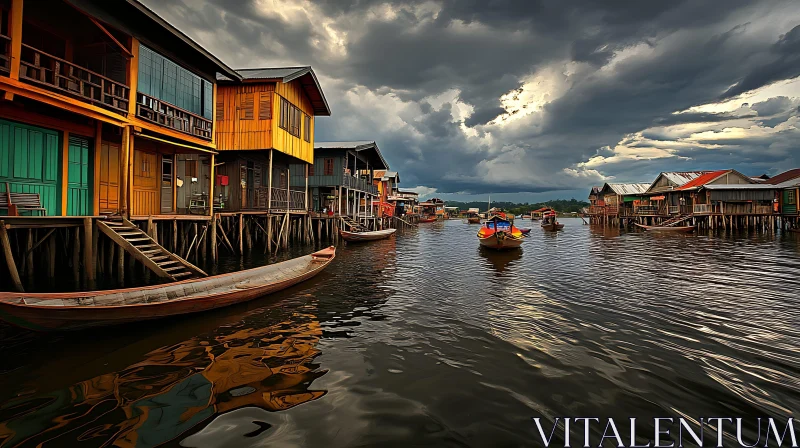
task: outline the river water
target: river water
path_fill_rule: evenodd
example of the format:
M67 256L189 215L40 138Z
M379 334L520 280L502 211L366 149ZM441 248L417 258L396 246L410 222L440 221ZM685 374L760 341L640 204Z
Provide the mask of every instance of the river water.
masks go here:
M800 239L793 235L658 235L617 231L587 226L577 219L564 219L566 230L555 235L535 227L519 252L496 253L479 250L474 227L457 220L428 224L381 242L338 247L336 261L317 278L279 294L235 307L183 318L73 333L38 335L0 325L0 446L139 446L231 447L472 446L542 446L532 417L612 417L616 419L666 417L782 417L800 411L800 312ZM228 260L219 270L233 270L263 264L263 256L255 254L243 260Z

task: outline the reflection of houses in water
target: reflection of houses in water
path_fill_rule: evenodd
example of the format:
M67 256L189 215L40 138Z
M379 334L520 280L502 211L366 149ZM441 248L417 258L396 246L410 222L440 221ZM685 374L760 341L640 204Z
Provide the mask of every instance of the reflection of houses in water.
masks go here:
M199 337L149 353L144 360L121 371L102 375L49 394L9 401L0 407L0 446L15 446L22 443L35 445L58 437L126 446L155 446L169 441L215 415L251 405L270 411L285 410L323 396L327 392L310 390L310 383L327 372L312 361L321 353L315 347L323 333L314 315L296 315L289 321L259 329L221 327L216 334L206 338Z

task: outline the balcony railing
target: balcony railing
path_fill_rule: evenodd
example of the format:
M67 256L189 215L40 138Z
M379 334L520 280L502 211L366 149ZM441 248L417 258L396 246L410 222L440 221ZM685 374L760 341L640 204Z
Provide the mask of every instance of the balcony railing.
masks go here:
M640 215L654 216L659 214L659 210L657 206L651 205L644 205L642 206L636 207L635 214Z
M681 208L680 210L680 206L669 206L668 209L669 214L672 215L680 214Z
M364 179L359 178L345 174L343 178L343 186L348 188L365 192L375 195L377 195L378 191L377 186Z
M698 214L707 214L711 213L711 204L694 204L693 209L693 213Z
M20 79L47 87L123 114L127 114L128 109L129 87L123 83L118 82L68 61L49 54L23 43L20 61ZM8 45L7 37L3 35L1 39L7 49ZM7 56L1 63L7 66L8 62Z
M137 100L136 113L137 117L156 124L207 140L211 140L212 136L212 120L200 116L140 92L137 92Z
M305 191L289 190L287 193L287 190L282 188L272 188L271 195L271 210L284 211L306 211L305 198Z
M0 34L0 72L6 73L10 73L10 54L11 40L9 36L4 35Z

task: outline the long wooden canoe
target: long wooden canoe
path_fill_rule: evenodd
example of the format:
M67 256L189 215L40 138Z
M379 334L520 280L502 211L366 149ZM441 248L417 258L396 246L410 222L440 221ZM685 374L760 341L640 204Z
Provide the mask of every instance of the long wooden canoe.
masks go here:
M394 229L386 229L386 230L359 232L349 232L344 230L340 230L340 235L345 241L352 242L362 242L379 240L388 238L397 231Z
M684 233L689 233L695 231L695 226L652 226L642 225L635 222L635 225L648 231L661 232Z
M428 223L437 221L437 220L436 216L428 216L430 217L420 218L418 222L421 223Z
M330 264L335 257L335 247L330 247L314 253L275 264L237 272L161 285L128 289L67 293L0 293L0 318L14 325L37 331L69 330L147 320L205 311L248 301L292 286L313 277Z
M556 222L546 223L541 224L542 229L546 231L558 231L563 229L564 228L564 224Z

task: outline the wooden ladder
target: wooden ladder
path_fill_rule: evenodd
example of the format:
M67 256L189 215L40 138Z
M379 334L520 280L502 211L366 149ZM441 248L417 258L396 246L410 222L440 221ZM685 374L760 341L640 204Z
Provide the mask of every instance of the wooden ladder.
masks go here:
M347 216L340 217L345 225L349 226L349 231L362 232L369 230L358 222Z
M182 280L193 277L207 277L206 273L179 256L169 251L160 245L145 232L126 219L122 218L117 220L97 221L97 227L123 249L160 277L173 281Z

